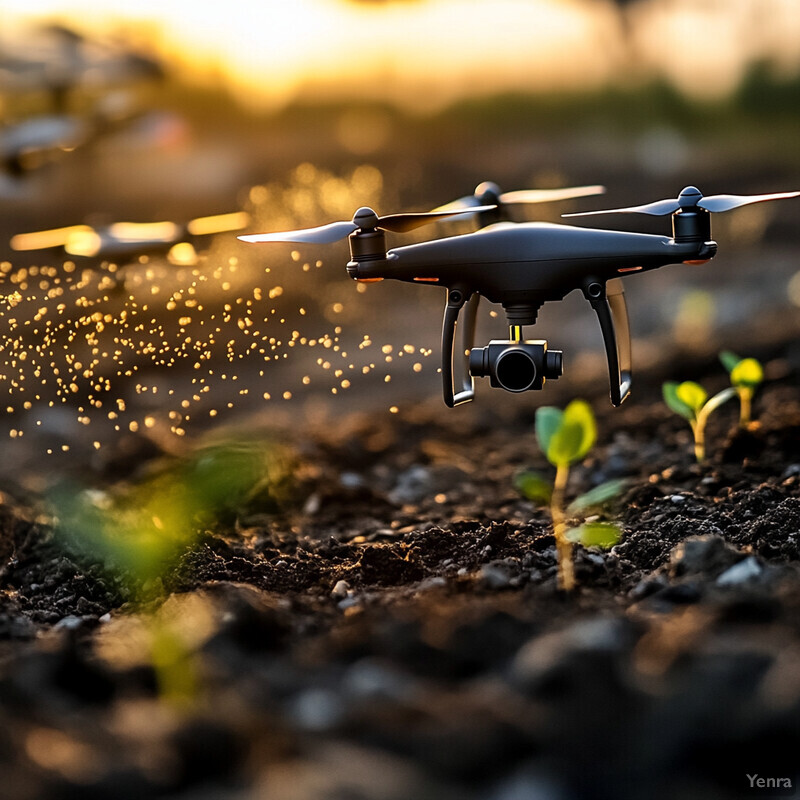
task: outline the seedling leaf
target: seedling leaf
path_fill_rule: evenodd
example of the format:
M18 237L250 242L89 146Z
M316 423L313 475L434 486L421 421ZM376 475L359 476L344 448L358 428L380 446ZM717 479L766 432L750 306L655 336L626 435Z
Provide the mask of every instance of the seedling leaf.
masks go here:
M662 392L663 398L667 406L675 413L691 422L695 417L694 410L680 398L677 390L679 385L677 382L669 381L662 384Z
M622 533L618 526L612 523L600 522L592 522L583 524L570 530L567 534L570 541L582 544L585 547L598 547L607 549L615 545L621 537Z
M544 477L537 473L530 471L526 471L517 475L514 482L515 488L522 493L525 498L533 502L544 505L549 504L552 494L552 485Z
M572 514L584 511L584 510L602 505L620 494L626 483L626 479L613 479L602 483L585 493L579 496L572 501L567 508L567 511Z
M583 437L582 431L577 424L568 424L562 421L562 424L552 437L546 454L549 461L557 467L570 464L577 459Z
M732 384L737 387L741 386L747 388L754 389L764 380L764 373L761 365L755 358L745 358L738 362L730 372L730 379Z
M581 400L572 400L564 410L564 424L573 424L579 427L581 434L581 439L577 453L572 460L576 461L584 458L595 442L597 433L594 416L589 404Z
M695 416L706 402L708 395L705 389L698 384L692 381L685 381L678 385L676 392L679 399L693 411Z
M737 355L731 351L721 351L719 355L721 363L728 373L732 373L732 372L742 359Z
M560 409L550 406L544 406L537 409L535 419L535 430L538 443L543 452L547 455L552 437L562 424L563 413Z
M549 461L557 467L571 464L584 458L593 445L596 438L596 428L591 408L585 401L575 400L566 407L561 417L559 427L550 434L546 454Z

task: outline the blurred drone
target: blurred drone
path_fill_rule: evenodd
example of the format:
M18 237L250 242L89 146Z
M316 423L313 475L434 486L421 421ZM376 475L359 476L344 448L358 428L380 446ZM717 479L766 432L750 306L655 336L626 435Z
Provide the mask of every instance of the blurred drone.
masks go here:
M496 212L502 208L503 195L486 205L475 205L469 197L432 212L395 214L381 217L368 207L360 208L352 219L305 230L239 236L243 241L327 244L348 237L351 257L346 270L355 281L374 282L385 278L444 287L447 291L442 338L442 372L445 404L452 407L474 399L474 377L489 377L491 385L514 393L543 388L546 379L562 375L562 351L549 349L547 341L523 339L523 326L535 324L539 308L546 302L560 300L578 288L596 312L603 337L609 370L611 403L617 407L628 395L632 384L630 334L621 276L652 270L673 263L703 264L717 253L717 243L711 239L710 214L731 210L747 204L800 196L800 191L757 195L720 195L705 197L691 185L674 198L639 206L565 215L570 216L616 213L639 213L660 216L672 215L672 237L535 222L494 222L474 232L386 250L385 231L406 232L426 224L466 213ZM453 385L457 356L455 337L460 311L475 294L503 306L509 327L509 340L491 340L486 347L474 347L474 303L463 325L458 386Z
M242 211L196 218L185 224L180 224L170 221L146 222L118 222L105 226L76 225L14 235L10 241L11 248L17 251L30 251L48 249L62 250L67 256L101 259L124 259L146 254L168 253L175 246L184 243L195 245L204 237L244 229L249 223L249 215Z

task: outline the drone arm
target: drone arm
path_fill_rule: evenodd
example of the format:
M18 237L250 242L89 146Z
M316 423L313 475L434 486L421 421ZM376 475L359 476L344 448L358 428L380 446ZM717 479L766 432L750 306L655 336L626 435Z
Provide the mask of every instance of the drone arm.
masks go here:
M629 394L632 382L630 333L626 301L624 295L624 289L620 278L610 279L607 284L594 280L587 282L583 289L584 294L596 312L604 341L609 370L611 402L615 407L620 405Z
M478 294L467 294L457 289L449 290L443 318L442 341L442 369L444 400L449 408L474 400L474 382L469 369L469 351L473 348L478 306L481 298ZM456 359L455 336L460 310L467 303L464 318L462 322L460 340L460 358L461 362L460 377L461 387L459 391L454 390L454 363Z

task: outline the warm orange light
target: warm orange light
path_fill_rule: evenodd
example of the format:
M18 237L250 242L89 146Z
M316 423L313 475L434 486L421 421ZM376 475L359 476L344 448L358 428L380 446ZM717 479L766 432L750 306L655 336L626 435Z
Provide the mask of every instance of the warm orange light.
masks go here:
M633 266L635 267L620 268L616 271L619 273L623 273L634 272L642 270L644 268L641 266Z
M92 233L92 228L86 225L71 226L34 232L19 234L12 237L10 243L13 250L23 251L61 247L65 245L71 236L81 233Z
M708 263L711 259L703 259L699 260L686 260L682 262L682 263L690 265L700 265Z
M207 235L224 232L243 229L249 224L250 220L249 214L245 212L235 212L231 213L202 217L194 219L188 223L187 228L188 232L193 235Z
M90 257L96 256L100 252L103 243L100 235L91 228L86 229L88 230L78 231L70 235L64 245L64 249L68 254L77 256Z
M356 280L361 283L368 283L379 282L383 280L383 278L381 277L376 277L374 278L357 278Z
M198 259L198 255L193 245L188 242L181 242L174 245L169 251L167 255L169 262L176 265L189 266L197 265Z
M107 231L116 240L123 242L133 242L146 241L169 242L178 238L180 234L180 229L178 225L172 222L164 221L165 222L142 223L121 222L112 224Z
M417 277L412 280L419 282L438 282L439 279L435 277Z

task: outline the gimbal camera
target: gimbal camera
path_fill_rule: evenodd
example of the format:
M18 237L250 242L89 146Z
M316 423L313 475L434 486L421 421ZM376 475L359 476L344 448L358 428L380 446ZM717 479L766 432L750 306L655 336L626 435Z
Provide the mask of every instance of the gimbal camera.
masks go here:
M630 392L632 376L629 322L621 277L676 263L703 264L717 253L717 243L711 239L711 213L727 211L747 204L799 196L800 192L753 195L720 195L705 197L694 186L685 187L677 197L639 206L563 215L574 216L614 213L639 213L657 216L672 215L672 237L543 223L500 221L509 202L542 202L535 192L501 193L494 184L481 184L475 194L427 213L402 213L380 217L369 207L360 208L352 219L305 230L240 236L243 241L326 244L348 237L351 257L346 270L353 279L371 283L388 279L444 287L447 292L442 335L442 373L445 404L452 407L474 399L474 377L489 377L491 385L513 392L541 389L546 381L562 375L562 353L548 348L546 341L523 339L523 326L535 324L539 308L546 302L558 301L578 288L596 312L608 361L611 403L618 407ZM386 250L385 231L406 232L434 221L466 214L478 214L481 230ZM503 306L509 328L509 339L492 341L485 347L473 347L479 297ZM558 191L570 197L599 193L601 186L553 191L546 200L560 199ZM457 347L456 334L462 307L465 311ZM460 376L454 379L457 362Z

